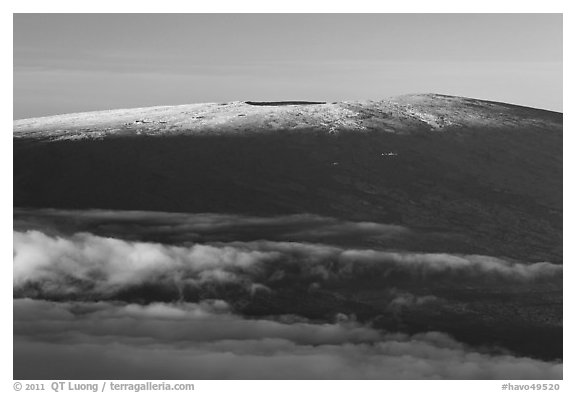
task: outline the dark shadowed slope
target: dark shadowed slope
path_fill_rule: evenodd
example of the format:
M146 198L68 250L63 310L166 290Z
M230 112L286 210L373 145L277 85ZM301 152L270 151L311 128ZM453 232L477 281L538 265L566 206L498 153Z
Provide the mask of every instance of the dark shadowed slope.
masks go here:
M510 257L528 261L562 262L562 114L498 103L438 95L416 95L375 102L309 103L285 105L250 105L246 103L202 104L87 113L14 121L14 205L20 207L90 208L269 215L309 213L355 221L359 220L401 225L426 232L457 234L448 240L451 251ZM434 251L434 243L421 245L422 251Z

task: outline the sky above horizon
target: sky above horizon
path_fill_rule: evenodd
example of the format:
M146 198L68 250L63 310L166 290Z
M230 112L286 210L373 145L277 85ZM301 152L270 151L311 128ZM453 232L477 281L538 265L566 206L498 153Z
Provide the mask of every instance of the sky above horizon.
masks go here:
M402 94L437 93L499 101L562 112L562 14L14 14L14 119L97 110L206 102L222 102L240 100L376 100Z

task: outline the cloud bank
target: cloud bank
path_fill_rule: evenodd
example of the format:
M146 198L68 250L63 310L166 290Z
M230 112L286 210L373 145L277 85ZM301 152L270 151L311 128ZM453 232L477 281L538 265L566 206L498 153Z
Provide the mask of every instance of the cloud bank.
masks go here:
M138 379L145 375L147 379L163 378L190 379L477 379L562 379L562 364L497 353L481 352L460 343L442 333L430 332L413 335L385 333L348 321L331 324L316 324L306 320L291 322L267 319L253 320L231 314L226 303L218 300L190 303L136 305L113 302L77 302L59 303L28 299L15 299L14 304L14 348L15 378L97 379L101 378Z
M544 262L532 264L525 264L484 256L379 251L367 249L348 249L318 244L268 241L195 244L188 246L176 246L142 242L135 242L97 236L85 233L76 234L69 237L49 236L37 231L15 232L14 234L14 267L13 284L16 297L76 298L109 299L127 289L141 286L160 287L179 295L186 290L213 284L233 284L251 291L272 289L276 286L294 282L321 285L365 278L378 279L384 284L404 281L473 282L491 280L506 282L528 282L543 281L562 282L562 266Z
M562 321L557 305L562 285L563 266L544 262L529 264L514 260L455 252L446 237L439 236L438 252L401 251L425 238L433 244L436 238L399 226L366 222L351 222L310 215L255 217L230 215L135 212L35 210L17 209L15 216L13 276L14 304L14 378L25 378L214 379L561 379L562 362L548 360L562 357L557 337ZM541 333L549 338L541 345L527 345ZM438 331L449 332L473 347ZM525 328L518 344L518 324ZM483 333L495 328L494 336Z

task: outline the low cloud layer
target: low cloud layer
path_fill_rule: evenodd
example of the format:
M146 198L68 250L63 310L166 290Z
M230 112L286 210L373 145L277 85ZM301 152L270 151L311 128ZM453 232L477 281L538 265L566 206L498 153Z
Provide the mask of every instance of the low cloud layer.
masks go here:
M236 240L249 241L265 238L269 240L312 241L356 243L372 239L400 239L412 233L408 228L397 225L369 222L354 222L309 214L304 214L264 217L224 214L202 213L179 213L135 211L82 210L78 211L51 209L28 209L16 208L14 212L14 230L34 229L53 234L70 235L77 232L87 232L102 236L121 238L127 240L150 241L175 244L199 241L231 241Z
M93 300L110 298L127 289L140 286L160 286L180 293L187 288L196 288L209 284L234 284L255 292L259 288L265 290L294 281L319 285L363 278L380 279L382 283L421 280L476 282L486 280L518 282L547 281L562 282L562 266L548 263L523 264L485 256L376 251L367 249L348 249L318 244L267 241L196 244L184 247L142 242L134 242L102 237L84 233L67 237L49 236L37 231L14 232L14 291L17 296L64 298L88 297Z
M76 233L91 233L98 236L109 237L131 241L152 242L183 246L195 243L229 242L234 241L248 242L262 240L281 242L308 242L325 244L348 248L367 248L383 250L390 249L414 250L422 252L441 252L470 254L485 253L485 249L478 248L475 241L462 234L435 228L416 229L390 223L349 221L335 218L308 214L269 216L257 216L205 213L181 213L137 211L36 209L14 208L14 231L36 230L54 236L68 237Z
M430 332L413 335L383 333L350 321L331 324L316 324L306 320L286 322L289 318L273 320L268 319L252 320L231 314L226 303L218 300L190 303L137 305L107 302L86 303L82 302L57 303L30 299L15 299L14 304L14 378L66 379L70 378L93 379L104 378L137 379L145 375L149 379L293 379L562 379L562 364L503 354L478 351L464 345L441 333Z
M135 212L36 210L16 209L14 227L14 377L56 379L83 378L156 379L439 379L555 379L563 377L561 359L561 310L562 266L545 262L527 264L522 261L458 252L451 234L431 235L394 225L346 221L310 215L255 217L230 215ZM537 345L531 344L543 334L545 339ZM445 252L412 251L426 249Z
M180 342L184 347L191 343L213 342L232 340L265 340L280 339L303 345L337 345L347 343L376 342L381 339L381 334L374 330L358 325L354 322L344 322L340 324L311 324L301 318L286 324L291 317L255 320L243 319L231 313L226 302L219 300L210 300L197 303L155 303L144 305L104 302L77 302L63 303L23 299L15 299L14 316L15 320L14 329L20 335L31 337L52 335L57 342L62 331L76 332L92 337L90 342L98 341L99 337L107 341L109 336L122 337L122 341L153 340L155 344Z

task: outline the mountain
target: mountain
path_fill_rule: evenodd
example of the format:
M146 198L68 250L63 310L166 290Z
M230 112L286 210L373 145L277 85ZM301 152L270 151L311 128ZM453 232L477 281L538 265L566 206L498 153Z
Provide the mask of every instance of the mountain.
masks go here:
M294 101L276 102L236 102L157 107L72 114L14 121L14 206L36 208L139 210L173 212L239 214L263 216L307 213L353 221L364 221L400 225L429 234L409 245L413 250L436 251L448 248L453 252L501 256L531 262L562 263L562 114L554 112L494 102L433 94L403 96L380 101L322 103Z
M92 112L14 121L14 306L15 367L21 377L42 377L46 362L30 367L31 361L49 356L56 368L50 377L125 378L150 374L139 359L148 358L164 362L158 351L177 349L192 362L201 353L235 355L242 364L264 353L286 353L302 365L301 353L313 353L315 360L338 352L362 378L411 378L403 372L418 363L434 378L559 378L563 372L562 159L563 126L561 113L466 98L429 94L362 102L233 102ZM158 374L160 378L229 377L219 364L207 374L190 369ZM91 356L66 349L82 346L78 332L94 351ZM244 376L262 378L260 365ZM113 359L123 367L105 368ZM307 371L295 371L293 377L306 377ZM109 351L122 347L121 356ZM319 375L342 377L340 372ZM466 372L449 373L461 366Z

